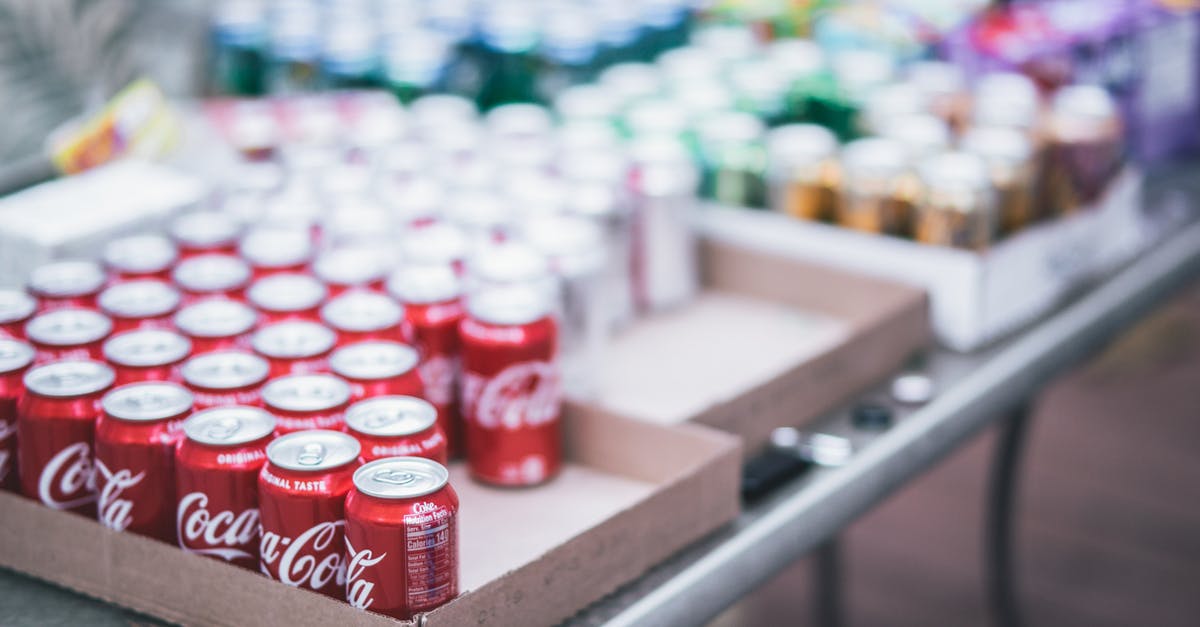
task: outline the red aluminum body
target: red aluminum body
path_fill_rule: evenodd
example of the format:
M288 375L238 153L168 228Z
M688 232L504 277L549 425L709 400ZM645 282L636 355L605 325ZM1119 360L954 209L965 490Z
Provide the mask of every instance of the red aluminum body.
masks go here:
M191 340L193 353L197 355L206 353L250 348L250 336L256 327L258 319L257 313L244 303L228 300L211 300L184 307L178 312L173 320L176 329Z
M311 374L328 372L328 360L336 345L336 333L319 323L303 321L287 321L265 326L256 331L251 338L251 345L255 353L269 361L271 377L278 377L290 374Z
M429 611L457 597L459 576L458 521L459 500L455 491L446 480L446 468L428 460L406 457L379 460L363 466L355 474L355 489L347 496L345 505L346 577L346 599L354 607L406 620L419 613ZM413 485L413 489L399 490L405 483ZM426 466L433 470L426 475Z
M261 471L258 482L262 537L260 545L260 570L269 577L289 585L313 590L339 600L345 599L346 571L343 524L346 495L352 488L354 471L358 466L359 445L350 435L317 429L281 436L267 446L268 462Z
M25 392L17 405L18 441L18 469L23 494L51 508L70 511L94 518L96 514L96 493L93 475L93 443L100 399L112 384L114 376L108 365L95 361L69 361L33 367L24 376Z
M367 461L389 457L408 456L431 459L444 465L448 463L448 453L446 437L437 420L436 409L426 401L412 396L382 396L356 402L347 409L345 416L346 431L355 437L362 446L362 460Z
M283 434L312 429L324 429L341 430L344 425L344 415L351 398L350 387L334 375L313 375L290 375L272 379L262 390L263 406L276 417L277 433Z
M95 309L97 296L105 286L107 277L98 264L90 261L73 261L52 262L34 269L30 276L28 285L29 293L38 300L38 309L42 312L65 308Z
M105 316L91 309L71 308L64 308L48 312L40 313L30 320L25 329L26 336L37 352L36 363L46 363L58 361L88 359L103 360L103 343L112 331L112 322Z
M258 477L266 460L266 447L274 437L274 418L264 410L250 407L223 407L196 413L184 423L185 438L175 452L176 533L180 547L189 552L223 560L245 569L258 570L260 540L258 498Z
M150 279L164 281L169 281L171 269L178 259L178 251L173 243L166 237L155 235L138 235L111 240L106 246L102 256L105 267L110 274L110 283L117 283Z
M15 492L21 491L17 470L17 403L23 392L23 376L33 362L34 354L33 347L24 342L12 339L0 339L0 489Z
M183 381L180 369L184 361L190 357L191 343L187 338L172 331L148 329L130 331L115 335L105 342L103 348L105 358L116 374L116 385L149 381L166 381L179 383Z
M410 346L396 342L372 341L355 344L338 349L330 356L330 370L349 383L354 400L390 395L425 397L425 386L420 375L418 352Z
M292 228L264 228L252 231L243 238L239 246L239 255L250 264L256 279L283 273L305 273L312 259L313 251L311 234L306 229Z
M185 362L180 371L186 387L193 393L196 410L235 405L262 406L261 390L269 375L269 366L265 360L253 354L240 351L220 351L192 357Z
M25 339L25 325L35 314L37 307L37 302L33 297L22 291L2 289L0 293L0 338Z
M180 261L209 254L235 255L237 250L237 242L240 229L235 221L229 216L223 213L208 211L187 214L180 216L173 221L169 229L171 238L178 248Z
M183 436L182 424L192 411L192 395L184 388L175 383L151 382L132 384L116 388L105 396L102 402L103 411L96 425L95 444L95 480L98 497L98 520L110 529L135 533L175 544L174 449Z
M235 256L222 254L204 254L184 259L172 270L172 281L180 290L183 296L183 303L187 305L206 300L223 298L244 302L244 294L251 278L251 268L243 261Z
M483 482L511 486L535 485L550 479L561 467L560 413L561 407L560 374L557 363L557 324L548 313L549 307L541 290L534 287L492 290L470 303L472 313L461 323L463 384L462 397L468 463L472 475Z
M404 309L388 296L375 292L358 289L348 291L326 303L320 310L321 321L338 333L338 346L346 346L354 343L373 340L382 340L402 342L411 341L405 325Z
M320 311L328 292L327 288L319 281L309 275L280 273L258 280L250 286L246 294L248 304L260 312L263 324L297 320L316 322L320 321Z
M173 317L178 310L182 300L181 294L169 283L155 279L127 281L110 286L100 293L98 300L98 309L112 320L114 334L136 329L174 329Z

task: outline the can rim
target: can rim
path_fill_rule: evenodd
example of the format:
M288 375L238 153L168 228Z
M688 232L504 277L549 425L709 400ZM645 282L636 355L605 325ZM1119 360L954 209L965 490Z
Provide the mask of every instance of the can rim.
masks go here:
M356 489L363 494L382 499L406 499L419 497L437 492L449 484L449 471L442 464L430 459L418 457L390 457L368 462L354 471L353 480ZM401 482L412 483L413 471L425 472L430 484L412 488L406 491L400 488ZM378 484L394 486L389 489ZM383 479L386 472L389 478Z
M18 322L30 318L36 311L37 303L35 298L24 291L12 289L2 289L0 293L0 323L7 323Z
M0 338L0 374L7 374L29 366L33 362L36 352L34 348L26 342L11 338Z
M273 358L304 358L318 356L330 351L336 345L336 335L334 331L319 323L309 321L293 320L267 325L257 330L251 337L251 345L257 353ZM271 342L277 342L281 339L287 339L289 335L302 337L300 342L290 342L285 346L272 346ZM305 339L305 335L312 340Z
M172 331L157 329L136 329L117 334L105 341L102 350L105 358L111 362L122 366L143 367L165 365L179 362L187 358L191 351L192 343L185 337ZM134 347L139 348L131 354L121 354L122 350L127 350Z
M42 313L35 316L26 324L26 335L32 342L49 346L70 346L100 341L112 332L113 322L106 316L93 310L78 308L65 308ZM59 318L64 318L69 321L73 319L76 323L57 337L46 337L54 326L64 323Z
M142 279L119 283L106 288L98 295L98 305L103 312L111 316L124 317L147 317L167 314L177 310L183 298L179 291L168 283L157 279Z
M209 408L195 413L184 422L183 427L187 439L202 444L212 446L236 446L246 444L269 436L275 431L276 421L274 416L262 408L241 405Z
M414 435L436 426L437 410L431 403L418 397L403 395L389 395L365 399L351 405L343 416L348 430L365 435L387 437L397 437Z
M93 360L71 360L45 364L31 368L23 377L23 383L26 389L39 396L59 398L79 397L96 393L108 388L115 380L115 372L106 364ZM71 386L69 380L57 390L46 390L39 378L67 379L71 377L84 379ZM89 384L86 378L90 376L92 380Z
M313 429L286 434L277 438L267 445L266 454L270 464L287 470L303 472L322 472L342 467L355 462L361 453L361 444L353 436L337 431L318 429ZM296 440L312 439L308 446L302 445L296 452L295 461L283 460L282 456L291 448L296 446ZM333 450L328 450L331 445Z
M170 419L191 410L195 399L187 389L177 384L168 382L138 382L120 386L108 392L101 400L102 408L108 416L119 420L133 422L155 422ZM160 404L156 406L145 406L143 398ZM129 406L122 406L122 402L128 402Z
M293 412L314 412L334 409L347 403L351 396L351 389L346 382L335 376L327 374L314 374L310 375L287 375L273 379L264 386L261 393L264 404L274 409ZM307 389L317 389L324 393L320 395L306 395L302 396L285 394L284 390L295 389L295 386L303 386Z
M264 359L246 351L231 351L212 352L194 356L186 361L181 368L181 375L188 385L205 389L218 390L236 389L257 384L266 380L269 375L269 363ZM232 360L240 360L242 368L232 372L211 372L211 368L203 375L197 371L205 366L207 362L212 362L221 359ZM204 375L213 375L204 380ZM202 379L197 382L197 375Z

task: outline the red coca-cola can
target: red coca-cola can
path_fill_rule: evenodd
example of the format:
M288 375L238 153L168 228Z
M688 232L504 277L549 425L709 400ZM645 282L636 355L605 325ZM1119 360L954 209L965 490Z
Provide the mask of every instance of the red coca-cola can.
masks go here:
M33 362L35 352L32 346L22 341L5 338L0 340L0 489L15 492L21 491L17 470L17 403L23 392L23 376Z
M407 321L415 346L423 359L419 367L425 391L422 396L438 409L439 421L449 440L451 456L460 453L463 431L456 400L459 375L460 341L458 327L464 315L460 281L450 265L408 266L392 275L388 283L388 291L404 305Z
M54 310L34 316L25 327L26 336L37 352L36 358L37 363L72 360L103 360L103 343L112 331L112 321L95 310L71 308Z
M292 586L309 589L339 600L345 599L346 571L343 524L346 495L352 489L354 471L359 465L360 445L351 435L335 431L311 430L281 436L267 446L268 463L262 469L258 482L262 537L260 545L260 570L269 577Z
M465 260L470 248L470 241L462 229L454 224L447 222L436 222L412 229L401 238L400 245L401 257L405 265L449 265L461 276L465 268Z
M323 252L317 256L312 265L315 276L329 287L331 297L336 297L349 290L354 288L382 291L388 271L387 265L375 251L359 248L335 248Z
M283 434L312 429L342 429L344 422L344 414L351 399L350 389L347 383L332 375L319 374L315 375L288 375L271 380L262 390L263 406L276 417L278 433Z
M417 614L435 609L457 597L459 576L458 521L459 499L450 484L448 470L436 461L417 457L394 457L376 460L361 466L353 475L354 488L345 499L346 599L354 607L406 620Z
M354 400L389 395L398 395L424 397L425 386L419 374L419 357L417 351L410 346L396 342L372 341L355 344L337 349L330 358L330 370L349 383Z
M174 219L169 227L169 235L178 248L181 260L211 254L236 255L240 226L232 217L222 212L205 211L182 215Z
M111 368L101 361L60 361L30 368L23 380L25 391L17 405L18 451L18 470L23 494L51 508L75 512L94 519L96 513L96 492L93 474L93 445L96 422L99 416L101 398L113 383L115 376Z
M210 300L183 307L174 317L173 321L176 329L190 340L193 346L193 354L203 354L213 352L250 348L250 337L257 325L258 315L252 308L240 302L228 300Z
M428 458L443 464L449 463L446 436L437 421L438 416L435 408L425 400L412 396L379 396L354 403L347 410L345 416L346 431L358 439L362 447L362 460L367 461L388 457L407 456Z
M311 233L307 228L259 228L245 235L239 245L239 255L251 265L255 278L260 278L283 273L304 273L312 260L314 254Z
M170 279L170 271L178 259L179 254L174 244L168 238L158 235L135 235L112 240L106 245L102 254L103 263L114 283L150 279L165 281Z
M107 278L102 268L94 262L79 260L68 260L45 264L34 269L28 281L28 292L38 300L38 310L44 312L67 308L95 309L97 296L105 286Z
M318 323L302 321L289 321L263 326L251 336L251 345L255 353L267 359L270 364L272 378L292 374L311 374L328 372L328 360L336 345L336 335L332 330Z
M247 302L260 312L263 324L268 324L292 320L319 321L321 308L329 292L323 283L308 275L279 273L255 281L247 291Z
M186 337L171 331L151 329L129 331L115 335L105 342L103 348L105 358L116 374L116 385L152 381L167 381L182 384L181 366L190 355L192 345Z
M4 289L0 289L0 338L25 339L25 326L34 315L37 308L37 301L24 291Z
M239 351L220 351L195 356L185 361L180 371L185 385L193 393L196 411L217 407L239 405L262 406L261 389L269 375L269 363L256 355Z
M180 292L169 283L155 279L129 281L112 285L101 292L98 298L99 309L112 320L114 334L136 329L174 329L173 317L178 310L182 300Z
M183 437L183 422L192 412L192 395L179 384L164 382L144 382L121 386L107 393L102 400L103 411L96 425L95 444L95 479L98 496L98 520L110 529L135 533L175 544L174 450Z
M175 455L176 533L179 545L185 551L226 561L242 568L258 571L259 543L258 475L266 461L266 447L274 438L275 420L267 411L255 407L234 406L211 409L195 413L184 422L185 439L179 444Z
M323 322L338 333L338 345L345 346L358 342L373 340L383 340L403 342L409 341L404 315L404 309L391 298L381 293L361 290L350 290L331 300L321 308L320 315Z
M239 301L244 300L244 292L251 279L251 271L249 266L239 258L230 255L214 254L206 254L187 258L176 265L172 272L172 280L182 293L185 305L212 299L224 298Z
M486 483L509 486L526 486L539 484L553 477L561 466L560 412L561 408L561 376L557 361L557 325L551 313L553 308L552 293L537 284L518 284L479 290L468 299L468 317L461 322L463 380L462 395L468 463L472 475Z

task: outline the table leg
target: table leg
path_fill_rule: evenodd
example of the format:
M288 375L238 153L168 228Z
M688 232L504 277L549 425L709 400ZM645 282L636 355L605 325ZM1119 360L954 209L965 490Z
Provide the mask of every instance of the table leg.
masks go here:
M1030 416L1030 406L1024 403L999 425L1000 431L991 468L985 515L985 557L987 600L994 624L998 627L1017 627L1022 623L1015 581L1015 533L1016 505L1020 460Z
M814 623L820 627L840 627L843 623L843 613L841 587L843 572L839 539L834 536L818 547L814 553Z

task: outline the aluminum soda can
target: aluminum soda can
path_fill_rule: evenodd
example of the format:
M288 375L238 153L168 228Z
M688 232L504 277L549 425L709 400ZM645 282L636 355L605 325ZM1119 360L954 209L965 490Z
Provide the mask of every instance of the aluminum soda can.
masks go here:
M266 449L268 461L259 475L258 484L262 536L260 546L260 570L269 577L291 586L309 589L339 600L345 599L346 573L344 534L344 505L347 493L353 488L352 476L359 465L360 444L351 436L337 431L309 430L282 436L271 442Z
M634 169L631 175L631 190L633 242L632 259L635 304L641 312L652 312L670 308L689 301L698 289L696 238L693 229L699 174L687 150L678 140L656 137L636 142L631 148Z
M414 396L395 395L372 397L355 403L348 408L345 415L346 431L358 439L362 447L362 460L367 462L386 457L409 456L431 459L442 464L448 464L448 454L446 436L437 421L437 411L430 403Z
M186 258L174 267L172 274L172 280L182 293L185 305L212 299L224 298L239 301L244 300L244 292L251 279L251 270L246 262L232 255L220 254L204 254Z
M767 137L770 208L800 219L819 221L832 219L837 203L839 171L837 157L839 146L836 136L826 128L815 124L794 124L778 127L770 131Z
M168 229L171 238L177 245L181 261L194 257L211 254L232 255L236 254L240 226L232 217L222 212L212 211L204 211L185 214L174 219Z
M328 357L336 347L336 334L330 329L318 323L305 321L287 321L264 326L254 333L250 342L255 353L269 361L271 368L271 376L276 377L292 374L308 374L328 372Z
M130 331L112 336L103 345L104 357L116 374L116 385L150 381L167 381L182 384L181 365L191 354L191 342L185 337L172 331L148 329Z
M173 242L167 238L159 235L136 235L114 239L107 244L102 253L102 261L114 283L151 279L163 281L169 280L171 269L178 260L179 254Z
M23 380L25 391L17 405L18 469L23 495L54 509L70 511L92 518L96 516L96 488L93 474L94 466L93 446L96 422L100 411L100 400L116 378L110 367L100 361L72 360L36 366L27 371Z
M316 257L312 266L315 276L329 287L331 297L335 297L352 288L360 288L381 291L388 271L386 264L373 250L359 248L339 248L327 250Z
M32 346L20 340L0 338L0 489L19 493L20 485L17 470L17 404L24 391L23 380L24 375L33 362L35 352Z
M268 324L293 320L320 321L319 311L327 296L328 290L320 281L306 274L278 273L255 281L246 292L246 301L261 313L262 324Z
M344 422L344 413L351 400L351 393L349 385L337 377L327 374L310 375L288 375L272 379L262 389L263 406L276 417L277 433L284 434L313 429L342 429Z
M114 334L137 329L170 329L174 327L173 318L183 300L180 292L170 284L158 279L133 279L107 287L98 295L99 310L112 320Z
M303 273L314 256L312 236L308 229L281 227L262 227L249 232L241 239L238 249L239 255L249 263L256 279L280 273Z
M337 333L339 346L346 346L359 342L375 340L406 342L410 338L405 325L404 308L387 295L365 290L350 290L331 300L320 308L320 320Z
M330 370L349 383L354 400L387 395L405 395L425 397L425 386L420 375L418 352L409 345L388 341L369 341L338 348L330 357Z
M417 614L429 611L457 597L459 577L458 524L459 499L450 484L448 470L437 461L416 457L390 457L362 465L353 475L353 487L345 502L346 599L354 607L406 620Z
M506 286L489 286L473 292L467 300L468 315L460 324L462 367L461 403L466 430L467 457L471 474L484 483L509 486L530 486L545 482L557 474L562 462L560 424L561 402L561 376L558 363L558 326L552 314L554 297L539 284L518 284Z
M921 243L977 250L986 249L993 241L998 221L995 193L984 159L972 153L962 152L948 152L926 159L918 164L918 173L922 181L921 192L913 218L914 238Z
M175 451L176 533L179 545L184 551L226 561L234 565L251 570L258 570L260 539L257 479L266 460L266 447L274 439L275 419L266 411L257 407L231 406L210 409L193 414L183 425L185 437Z
M34 316L37 309L37 301L25 291L5 289L0 289L0 338L25 339L25 325Z
M43 312L66 308L95 309L97 297L106 284L107 278L102 268L94 262L79 260L64 260L41 265L33 270L28 281L28 292L38 300L38 311Z
M101 403L103 410L96 425L95 444L95 479L98 496L98 519L104 526L117 531L127 531L151 537L171 544L175 543L174 449L183 436L183 421L192 413L192 395L179 384L165 382L144 382L121 386L107 393Z
M214 407L240 405L261 406L261 388L269 377L269 363L259 356L241 351L218 351L194 356L186 361L181 369L181 374L185 384L193 394L197 411Z
M37 350L36 362L41 363L69 360L84 359L100 360L104 358L102 347L105 340L111 333L113 325L109 318L91 309L68 308L55 310L39 314L33 317L26 326L25 331L28 340Z
M194 355L214 352L250 348L250 337L258 322L258 314L247 305L236 301L219 299L205 301L183 307L172 319L177 330L192 341Z

